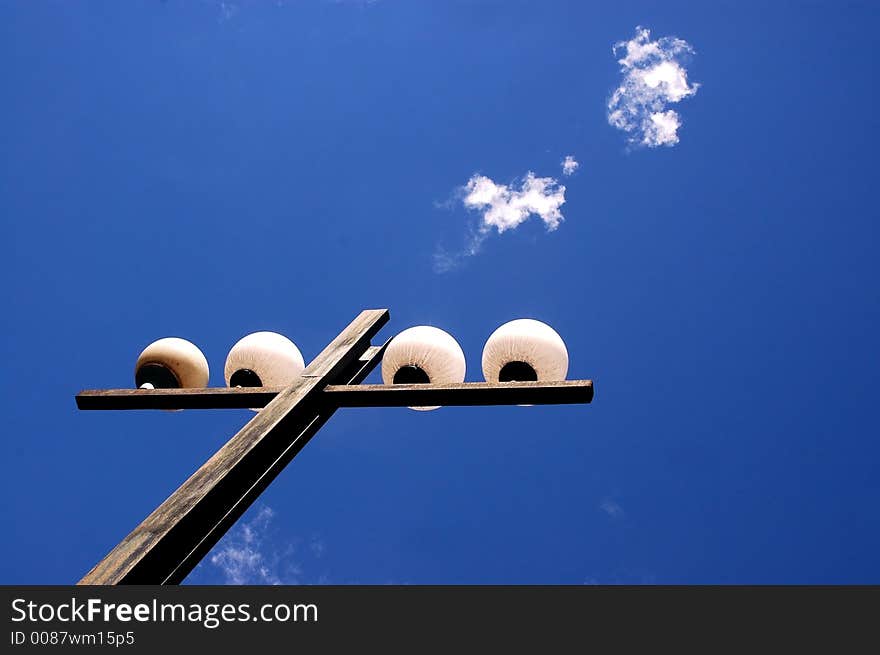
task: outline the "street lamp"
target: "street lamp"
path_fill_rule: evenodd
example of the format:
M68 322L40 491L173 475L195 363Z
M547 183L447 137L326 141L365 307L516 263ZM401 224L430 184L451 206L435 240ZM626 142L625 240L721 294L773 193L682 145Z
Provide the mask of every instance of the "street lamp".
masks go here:
M460 383L464 381L466 368L465 357L461 347L451 335L441 329L430 326L416 326L403 331L391 340L383 356L381 370L383 381L387 384L431 384ZM423 411L437 409L439 405L410 408Z
M565 379L568 368L568 353L565 345L558 333L545 323L532 319L518 319L504 324L493 332L484 346L482 358L482 368L485 379L489 382L534 381L556 381Z
M285 336L274 332L263 331L250 334L239 340L230 350L225 361L224 377L228 387L258 387L287 386L300 375L305 367L303 356L295 344Z
M174 337L167 337L151 343L140 354L135 365L135 383L138 388L147 389L160 389L190 387L206 387L209 377L209 368L207 360L199 348L187 340Z
M336 410L342 407L416 407L591 403L593 396L592 380L564 380L569 358L560 337L544 323L512 321L494 332L483 350L483 369L488 382L464 382L464 356L454 339L442 330L419 325L380 345L371 345L371 339L389 319L388 309L364 310L303 369L287 338L271 333L256 333L239 341L230 352L224 372L228 387L207 389L208 364L196 346L181 339L164 339L150 345L138 359L135 389L86 390L75 396L81 410L116 409L171 409L258 408L257 414L81 579L79 584L175 584L181 582ZM381 361L384 385L360 384Z

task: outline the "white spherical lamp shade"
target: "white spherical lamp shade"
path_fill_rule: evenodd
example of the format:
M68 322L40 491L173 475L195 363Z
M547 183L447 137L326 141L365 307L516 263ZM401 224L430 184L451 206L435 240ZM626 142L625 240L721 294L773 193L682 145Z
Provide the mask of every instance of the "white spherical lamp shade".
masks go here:
M458 383L463 382L466 370L465 356L457 341L448 333L438 328L429 326L416 326L403 331L392 339L383 355L382 364L382 377L385 384L425 384ZM438 407L411 407L417 410L430 410Z
M239 340L231 349L226 359L224 373L226 384L231 387L277 387L289 385L301 374L305 366L303 356L295 344L286 337L274 332L262 331L250 334Z
M491 334L484 347L482 357L482 368L485 379L489 382L534 381L560 381L565 379L568 368L568 354L565 344L557 332L543 322L531 319L517 319L504 324Z
M199 348L189 341L175 337L167 337L154 342L145 348L138 357L135 369L135 383L138 388L199 388L207 386L209 377L209 366L206 358Z

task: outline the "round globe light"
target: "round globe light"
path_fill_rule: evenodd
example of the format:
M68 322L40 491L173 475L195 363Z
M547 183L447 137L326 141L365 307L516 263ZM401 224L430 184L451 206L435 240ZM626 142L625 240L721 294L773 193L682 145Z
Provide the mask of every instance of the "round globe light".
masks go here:
M206 358L199 348L189 341L175 337L166 337L149 344L140 354L135 365L135 383L137 387L148 389L202 387L206 387L209 379L209 366Z
M289 385L301 374L305 367L303 356L295 344L285 336L274 332L263 331L250 334L239 340L230 350L227 356L224 368L224 377L227 385L231 387L273 387Z
M463 382L466 370L465 356L459 344L450 334L438 328L430 326L416 326L404 330L392 339L383 355L382 364L382 377L385 384L425 384L458 383ZM440 406L410 408L423 411L436 409Z
M535 381L560 381L565 379L568 367L568 353L564 342L557 332L545 323L532 319L517 319L504 324L491 334L484 347L482 357L482 368L485 379L489 382Z

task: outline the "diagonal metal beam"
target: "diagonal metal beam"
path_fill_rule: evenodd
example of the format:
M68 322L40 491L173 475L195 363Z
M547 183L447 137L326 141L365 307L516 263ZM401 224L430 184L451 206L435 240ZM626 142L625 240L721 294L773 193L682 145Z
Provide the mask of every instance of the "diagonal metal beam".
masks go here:
M162 584L179 584L213 547L305 445L336 411L335 407L323 406L309 422L307 418L299 433L292 439L290 444L253 484L243 492L238 500L230 503L230 510L219 519L212 527L205 529L205 535L174 571L166 579ZM388 342L381 346L372 346L359 358L347 366L339 376L339 381L347 384L356 385L363 381L381 360L381 356Z
M378 358L374 357L364 366L355 364L370 346L370 340L389 319L388 309L364 311L319 354L291 386L283 390L88 573L78 584L171 584L181 581L280 471L303 447L334 410L319 401L325 386L332 382L348 382L345 373L356 376Z

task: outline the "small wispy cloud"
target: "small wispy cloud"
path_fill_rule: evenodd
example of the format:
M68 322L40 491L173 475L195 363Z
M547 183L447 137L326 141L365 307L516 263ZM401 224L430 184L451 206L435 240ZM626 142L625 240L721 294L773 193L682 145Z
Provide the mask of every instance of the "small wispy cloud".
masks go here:
M614 519L619 519L624 517L625 513L623 508L620 504L609 498L606 498L600 503L599 508L610 517Z
M571 155L567 155L562 163L562 171L565 176L571 176L580 166L579 162Z
M267 557L262 550L264 536L274 515L273 509L266 507L261 507L253 518L235 527L218 545L210 557L210 563L219 568L223 575L226 584L237 585L255 584L260 585L275 585L282 583L277 571L277 562L275 557Z
M460 266L464 258L467 254L464 252L451 252L438 245L433 255L433 269L435 273L442 274L454 270Z
M471 230L465 248L459 252L451 252L439 247L434 254L434 272L443 273L458 267L466 257L476 255L480 250L483 242L494 230L499 234L514 229L533 216L539 218L550 232L555 230L564 219L560 209L565 202L565 187L552 177L538 177L529 170L524 177L510 184L499 184L487 176L475 174L455 193L466 209L479 212L480 218L476 227Z
M607 104L607 117L609 124L627 133L630 145L651 147L675 145L679 140L678 131L681 126L681 118L677 112L667 108L669 104L677 103L686 98L695 95L700 85L696 83L689 83L684 65L687 58L693 54L693 48L685 41L676 37L664 37L652 42L649 29L637 26L635 36L630 40L616 43L613 47L614 54L618 59L623 77L622 83L613 93Z
M276 514L270 507L254 505L220 541L211 552L196 568L188 581L197 584L262 585L295 584L329 584L329 578L319 570L326 566L322 560L326 550L325 542L316 534L309 537L280 538L274 525Z
M234 2L221 1L219 4L220 14L219 20L222 22L231 20L240 10L240 8L238 4Z
M309 544L310 549L312 553L316 558L320 558L324 554L325 550L325 546L324 541L317 537L313 537Z

